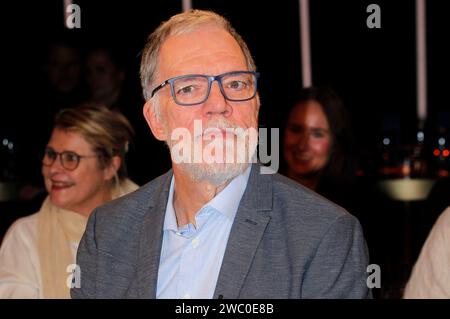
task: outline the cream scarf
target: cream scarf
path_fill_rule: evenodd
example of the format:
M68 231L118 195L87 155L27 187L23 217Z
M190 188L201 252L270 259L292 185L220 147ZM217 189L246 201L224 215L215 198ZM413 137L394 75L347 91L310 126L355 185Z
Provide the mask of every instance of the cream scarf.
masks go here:
M76 263L71 245L78 245L86 228L87 221L87 217L75 212L59 208L53 205L47 196L38 213L38 252L41 271L43 298L56 299L70 298L70 293L68 283L71 269L67 267ZM114 199L137 189L139 187L130 180L125 180L117 187L115 187L112 193L112 198Z

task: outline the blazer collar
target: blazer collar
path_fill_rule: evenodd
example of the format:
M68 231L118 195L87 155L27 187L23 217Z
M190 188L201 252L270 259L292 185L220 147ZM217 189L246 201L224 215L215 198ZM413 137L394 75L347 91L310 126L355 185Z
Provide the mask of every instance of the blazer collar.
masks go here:
M139 249L139 255L137 269L138 290L139 298L148 299L152 299L156 298L157 280L160 257L163 235L163 227L164 219L169 192L171 179L173 175L173 171L171 170L159 178L162 180L148 195L149 199L147 211L145 215L141 229Z
M265 175L260 173L261 165L253 164L248 183L240 204L230 233L214 295L214 298L224 297L229 298L238 298L240 291L266 227L270 219L270 213L272 209L272 175ZM156 298L157 280L163 234L163 224L173 171L171 170L162 176L160 184L149 195L149 206L142 225L140 238L139 257L137 272L139 298Z
M231 230L214 295L214 298L223 298L234 299L238 298L248 272L256 252L256 250L263 236L265 230L270 220L270 214L272 210L272 175L264 175L260 173L261 166L254 163L247 187L242 199Z

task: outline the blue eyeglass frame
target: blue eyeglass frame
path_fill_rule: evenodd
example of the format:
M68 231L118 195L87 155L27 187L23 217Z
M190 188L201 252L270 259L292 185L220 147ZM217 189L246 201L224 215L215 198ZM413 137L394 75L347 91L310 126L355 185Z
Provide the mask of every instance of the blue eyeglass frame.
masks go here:
M201 104L205 102L209 97L212 83L216 80L219 84L219 87L222 94L226 100L231 101L238 102L247 101L252 99L256 96L257 90L258 81L260 74L255 71L233 71L214 76L205 75L201 74L191 74L174 77L167 80L162 83L152 90L151 99L157 92L168 84L170 84L171 92L173 99L176 104L184 106L191 106ZM208 86L207 93L205 97L201 102L193 103L182 103L178 101L175 96L174 87L173 83L176 80L189 77L200 77L208 79ZM234 74L251 74L255 76L255 90L254 94L250 97L245 99L230 99L226 94L223 89L222 82L222 78L229 75L233 75Z

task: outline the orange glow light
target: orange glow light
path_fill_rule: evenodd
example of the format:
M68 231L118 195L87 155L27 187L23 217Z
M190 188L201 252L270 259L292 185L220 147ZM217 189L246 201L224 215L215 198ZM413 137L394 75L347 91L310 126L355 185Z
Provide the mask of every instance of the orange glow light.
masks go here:
M435 156L439 156L440 154L440 150L438 149L434 149L433 154Z
M446 150L443 150L442 154L444 157L448 157L450 153L450 151L448 149L444 149Z

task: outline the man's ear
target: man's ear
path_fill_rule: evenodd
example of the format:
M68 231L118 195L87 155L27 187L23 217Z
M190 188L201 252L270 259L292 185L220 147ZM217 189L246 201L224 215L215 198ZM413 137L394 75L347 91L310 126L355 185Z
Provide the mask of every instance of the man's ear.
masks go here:
M157 116L156 112L155 112L153 104L151 101L147 101L144 105L143 110L143 114L155 138L161 141L166 141L167 139L166 133L167 134L165 127L161 118L161 116Z

